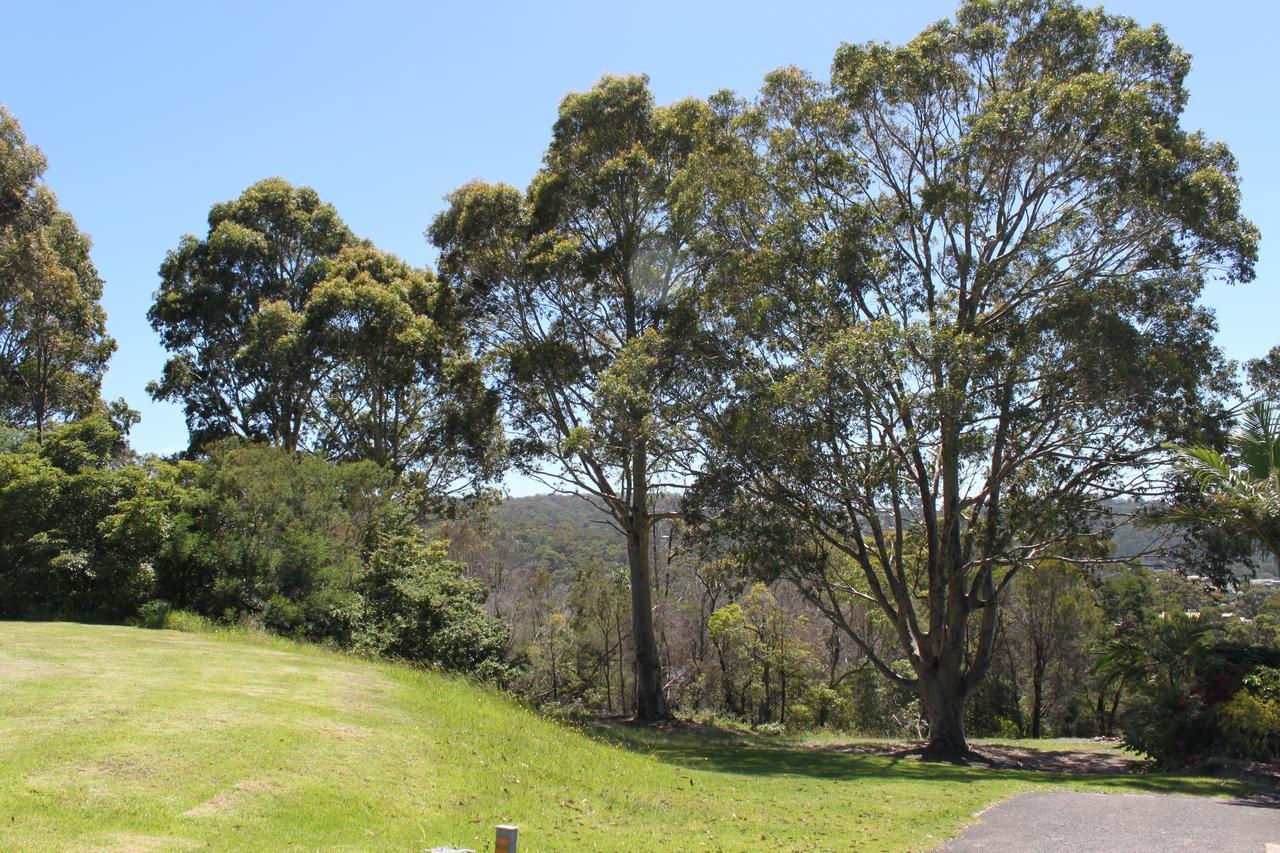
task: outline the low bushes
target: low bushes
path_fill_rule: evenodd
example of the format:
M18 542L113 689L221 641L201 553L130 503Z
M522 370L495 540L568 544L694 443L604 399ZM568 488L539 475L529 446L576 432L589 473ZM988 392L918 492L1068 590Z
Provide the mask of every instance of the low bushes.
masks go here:
M1165 766L1187 766L1214 756L1259 761L1280 761L1280 649L1225 643L1213 626L1179 615L1161 621L1141 636L1111 650L1101 665L1121 670L1137 688L1132 705L1121 721L1125 745Z

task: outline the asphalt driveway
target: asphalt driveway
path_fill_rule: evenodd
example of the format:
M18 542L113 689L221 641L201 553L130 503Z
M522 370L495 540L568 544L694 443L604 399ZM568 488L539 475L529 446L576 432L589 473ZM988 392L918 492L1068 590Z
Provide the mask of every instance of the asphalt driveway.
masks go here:
M1146 853L1150 851L1183 851L1280 853L1280 802L1269 800L1226 800L1192 796L1061 792L1038 792L1019 795L983 812L978 823L938 849L947 853L963 851L1035 851L1039 853L1102 851L1109 853Z

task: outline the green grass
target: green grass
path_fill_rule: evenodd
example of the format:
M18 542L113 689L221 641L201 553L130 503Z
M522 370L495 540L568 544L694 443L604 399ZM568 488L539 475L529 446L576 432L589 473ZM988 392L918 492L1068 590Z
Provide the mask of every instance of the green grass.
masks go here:
M1047 786L1223 794L1234 789L1217 781L1149 775L1072 781L1053 775L940 766L880 757L818 752L736 736L669 734L622 728L584 731L540 717L499 694L456 679L244 633L189 633L55 623L0 623L0 849L265 849L335 847L419 850L442 844L492 849L492 826L505 821L521 826L521 850L779 849L927 850L965 826L978 809L1020 791Z

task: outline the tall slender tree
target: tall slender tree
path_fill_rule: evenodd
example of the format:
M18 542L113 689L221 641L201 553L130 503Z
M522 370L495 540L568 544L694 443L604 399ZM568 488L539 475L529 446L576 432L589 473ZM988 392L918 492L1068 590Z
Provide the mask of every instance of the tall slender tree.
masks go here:
M650 551L654 524L672 513L658 504L656 493L681 488L689 445L679 410L690 389L679 355L696 333L688 251L696 210L683 202L681 190L706 114L705 105L692 101L657 109L644 77L605 77L590 91L565 97L540 171L525 194L507 186L471 183L449 196L449 207L429 228L429 237L441 251L440 271L454 282L477 319L480 338L505 405L515 456L523 470L560 490L580 493L602 506L625 537L629 561L638 718L653 720L669 716L654 629Z

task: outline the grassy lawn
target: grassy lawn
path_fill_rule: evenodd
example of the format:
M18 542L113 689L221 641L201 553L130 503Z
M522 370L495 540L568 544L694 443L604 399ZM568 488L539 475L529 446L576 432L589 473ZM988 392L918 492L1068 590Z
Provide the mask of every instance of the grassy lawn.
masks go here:
M521 827L521 850L796 849L922 850L954 834L987 804L1021 791L1049 786L1217 794L1236 790L1218 781L1151 775L1080 779L1017 771L993 771L811 750L735 737L647 732L621 728L583 731L542 718L500 695L460 680L389 664L370 663L283 641L245 634L198 634L54 623L0 623L0 849L369 848L419 850L442 844L492 849L492 825L512 821Z

